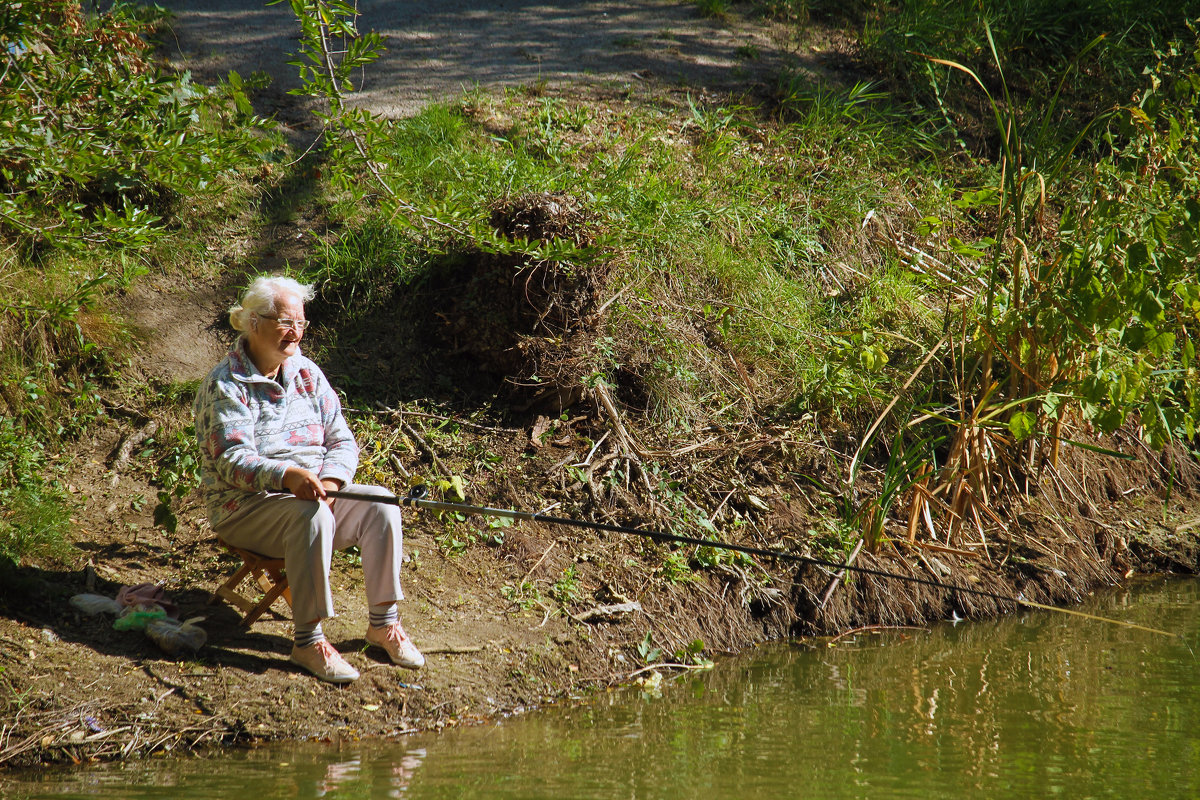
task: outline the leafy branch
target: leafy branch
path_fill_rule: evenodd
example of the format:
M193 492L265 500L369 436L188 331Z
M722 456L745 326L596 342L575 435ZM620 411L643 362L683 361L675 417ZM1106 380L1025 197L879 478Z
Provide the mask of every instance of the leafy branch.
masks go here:
M335 185L360 199L366 194L355 180L364 173L385 199L385 211L428 235L434 228L460 236L486 252L522 255L530 261L552 261L568 264L589 259L595 254L595 247L583 247L561 238L548 241L509 241L486 225L463 224L463 214L454 208L423 210L400 193L387 173L387 164L376 155L387 148L390 122L348 102L347 94L357 91L353 77L378 59L385 48L379 33L359 31L357 0L288 0L301 28L299 57L288 63L298 69L302 86L289 92L294 95L310 97L327 104L327 109L313 112L321 123L321 140L329 157L328 166ZM272 0L271 4L279 4L284 0Z
M300 58L288 63L298 68L302 86L289 92L294 95L309 96L328 103L328 111L314 112L322 124L322 137L335 169L339 185L358 194L348 168L361 167L369 174L372 182L386 197L393 209L412 225L415 220L427 234L433 226L467 238L472 238L464 229L441 218L424 213L401 196L384 172L382 164L372 156L377 141L385 132L386 122L365 109L348 106L345 93L357 91L351 76L376 61L385 48L378 32L361 33L356 23L360 15L357 4L335 0L288 0L301 28ZM273 0L271 6L283 1Z
M97 246L112 250L145 248L164 232L181 196L213 191L229 176L260 160L273 145L269 137L255 136L269 126L252 114L240 77L231 72L228 82L213 88L196 85L185 75L171 75L154 66L145 34L161 19L162 9L140 11L123 2L102 13L86 13L77 0L45 0L39 3L18 3L0 17L0 137L0 240L40 248L80 251Z

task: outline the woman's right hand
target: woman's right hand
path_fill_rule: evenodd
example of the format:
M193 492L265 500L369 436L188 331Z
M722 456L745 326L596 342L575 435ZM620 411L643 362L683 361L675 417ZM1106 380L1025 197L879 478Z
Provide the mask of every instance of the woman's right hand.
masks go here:
M318 477L310 471L299 467L289 467L283 478L283 486L299 498L307 500L326 500L326 489Z

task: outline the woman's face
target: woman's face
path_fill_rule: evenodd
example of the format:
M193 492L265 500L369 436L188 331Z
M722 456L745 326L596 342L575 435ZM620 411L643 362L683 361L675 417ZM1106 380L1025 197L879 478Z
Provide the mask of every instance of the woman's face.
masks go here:
M297 297L277 297L275 314L270 316L256 315L252 320L249 336L252 350L269 360L280 363L298 352L298 343L303 336L306 320L302 302Z

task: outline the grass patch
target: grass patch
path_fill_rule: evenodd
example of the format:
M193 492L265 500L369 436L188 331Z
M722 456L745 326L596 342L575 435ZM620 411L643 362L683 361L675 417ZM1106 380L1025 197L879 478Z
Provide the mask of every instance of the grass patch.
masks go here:
M48 455L40 439L17 425L13 420L0 417L0 533L0 568L17 565L28 556L55 559L65 558L72 550L67 538L69 531L71 506L68 494L55 479Z
M1154 61L1154 53L1168 51L1173 43L1189 40L1189 17L1195 17L1195 5L1185 0L1145 3L1128 0L1077 0L1067 3L1050 0L989 0L979 3L959 3L948 0L918 0L894 7L871 1L862 17L859 42L864 56L874 67L895 78L899 90L927 108L942 110L944 124L970 148L994 158L996 142L978 89L962 74L925 57L958 60L981 75L993 90L1006 83L1015 109L1030 117L1055 104L1050 101L1069 66L1100 36L1102 44L1088 52L1068 78L1051 127L1054 134L1065 142L1097 112L1125 101L1143 85L1143 70ZM1001 71L991 56L993 43L1000 58Z
M820 377L830 353L847 347L828 332L846 332L846 343L865 328L897 322L916 337L927 323L910 276L896 267L895 256L861 234L863 220L871 213L889 214L902 203L928 205L931 198L908 195L898 176L915 176L936 166L896 122L899 116L882 95L860 91L838 101L825 97L780 118L764 118L756 108L688 103L687 108L648 106L597 109L558 98L472 95L459 104L435 106L395 126L386 158L403 193L419 204L435 204L462 219L486 219L490 202L530 192L563 192L580 198L601 220L603 254L619 266L613 289L624 293L612 306L605 339L621 345L593 355L593 371L615 385L636 372L652 418L672 428L686 427L724 407L744 401L746 389L724 350L756 375L754 390L769 404L825 409L878 393L890 374L878 368L864 369L856 353L845 357L839 392L831 392ZM418 280L423 266L405 238L374 218L356 224L319 259L318 276L337 292L377 292L389 282ZM890 341L873 345L894 350Z

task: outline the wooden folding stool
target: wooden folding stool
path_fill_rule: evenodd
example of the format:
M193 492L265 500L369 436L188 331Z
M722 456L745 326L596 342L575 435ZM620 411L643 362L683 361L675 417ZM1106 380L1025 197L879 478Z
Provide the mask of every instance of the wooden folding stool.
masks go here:
M245 613L241 624L248 628L273 605L276 600L282 597L290 608L291 604L291 594L284 568L284 559L267 557L254 552L233 546L218 538L221 545L242 559L243 563L235 573L215 590L208 601L214 604L220 597ZM252 578L254 583L263 593L263 597L256 602L237 590L247 578Z

